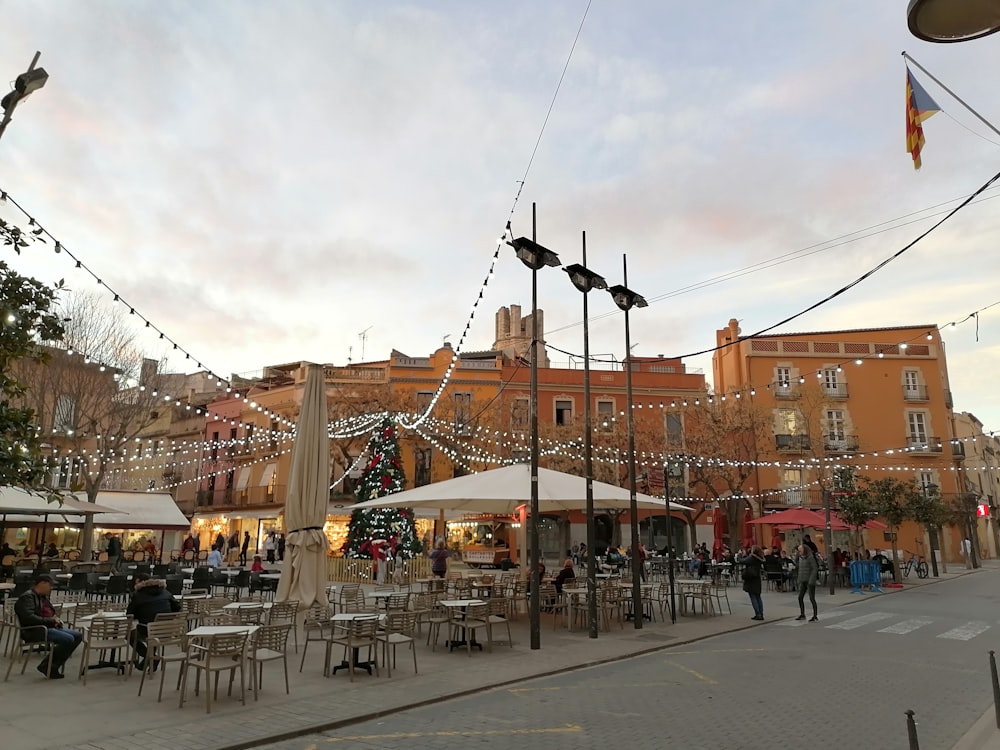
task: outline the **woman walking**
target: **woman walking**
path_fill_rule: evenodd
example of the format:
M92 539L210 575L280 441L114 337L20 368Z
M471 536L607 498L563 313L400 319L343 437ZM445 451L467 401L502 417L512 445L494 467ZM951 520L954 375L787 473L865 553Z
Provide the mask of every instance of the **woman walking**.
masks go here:
M751 619L760 621L764 620L762 596L762 584L764 559L762 549L758 546L754 546L750 552L743 560L743 590L748 593L752 607L754 611L754 615Z
M444 540L439 540L436 544L435 549L431 551L429 556L431 560L431 570L433 575L443 579L447 572L447 562L450 552L446 549Z
M813 615L809 622L819 621L815 594L818 572L818 563L816 557L811 548L803 544L798 547L797 568L798 600L800 615L796 619L801 621L806 619L804 604L804 598L807 592L812 606Z

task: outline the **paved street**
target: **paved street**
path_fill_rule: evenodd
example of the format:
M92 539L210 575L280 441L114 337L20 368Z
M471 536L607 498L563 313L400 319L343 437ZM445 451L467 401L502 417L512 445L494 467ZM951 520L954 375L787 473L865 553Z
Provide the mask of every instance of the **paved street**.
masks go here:
M987 651L1000 646L1000 594L996 593L997 572L991 571L823 612L819 623L785 620L636 658L580 670L402 712L335 731L265 746L270 750L318 750L325 747L396 748L512 747L530 748L608 748L636 737L640 747L770 749L799 737L810 750L907 747L904 710L916 710L921 748L950 748L990 705Z

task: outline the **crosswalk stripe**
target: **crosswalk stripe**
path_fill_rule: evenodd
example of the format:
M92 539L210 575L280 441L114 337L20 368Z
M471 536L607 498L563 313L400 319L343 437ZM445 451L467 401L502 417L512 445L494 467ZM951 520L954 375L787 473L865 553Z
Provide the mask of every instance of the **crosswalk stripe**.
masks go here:
M919 617L903 621L881 629L876 632L903 635L914 631L926 625L931 624L935 620L928 618Z
M824 612L821 612L818 616L819 621L825 621L845 615L848 612L840 611L828 611ZM806 625L808 621L803 620L799 621L792 619L780 621L779 625L790 627L800 627Z
M873 612L868 614L850 619L836 624L826 626L826 628L831 629L851 630L896 616L894 614L882 612Z
M971 621L964 624L937 636L939 638L969 641L992 627L986 622Z

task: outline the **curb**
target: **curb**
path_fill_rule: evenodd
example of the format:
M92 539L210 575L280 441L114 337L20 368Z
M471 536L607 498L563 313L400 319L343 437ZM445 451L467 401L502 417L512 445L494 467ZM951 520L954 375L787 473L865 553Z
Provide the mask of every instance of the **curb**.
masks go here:
M979 750L1000 745L1000 740L998 736L1000 732L996 727L994 706L990 706L982 716L975 723L959 740L950 750Z

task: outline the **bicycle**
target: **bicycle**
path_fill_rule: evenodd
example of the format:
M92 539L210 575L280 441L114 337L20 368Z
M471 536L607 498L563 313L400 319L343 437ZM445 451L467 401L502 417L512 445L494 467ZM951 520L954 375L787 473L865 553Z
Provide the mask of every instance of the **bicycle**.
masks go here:
M929 573L929 567L923 555L917 555L911 552L909 558L904 560L902 567L902 572L904 577L908 577L912 569L915 567L917 576L920 580L928 577Z

